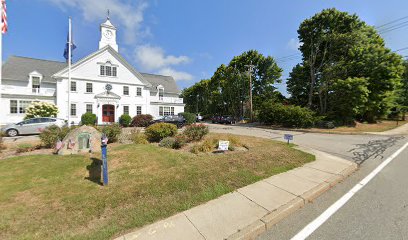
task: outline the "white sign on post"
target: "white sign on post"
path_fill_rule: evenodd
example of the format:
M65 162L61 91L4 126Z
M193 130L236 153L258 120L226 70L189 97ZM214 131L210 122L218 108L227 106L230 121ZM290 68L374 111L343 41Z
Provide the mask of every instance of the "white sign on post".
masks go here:
M218 146L218 150L223 151L228 151L229 147L229 141L221 141L220 139Z

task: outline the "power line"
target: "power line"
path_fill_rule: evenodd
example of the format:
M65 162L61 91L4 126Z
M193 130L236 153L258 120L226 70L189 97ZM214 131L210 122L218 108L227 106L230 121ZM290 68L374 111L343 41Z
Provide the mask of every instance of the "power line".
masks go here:
M408 21L400 22L399 21L406 19L408 19L408 15L403 17L399 18L386 23L379 26L376 26L373 28L377 29L379 34L383 34L391 32L408 26ZM297 59L303 55L300 53L295 53L297 54L293 54L285 56L279 57L275 59L276 63L283 63L292 61ZM401 51L407 49L408 49L408 48L403 48L405 49L400 49L393 51L396 52ZM396 24L393 23L398 23ZM383 29L380 28L385 28Z
M408 18L408 16L404 16L406 17L402 17L387 23L381 25L374 28L378 29L391 24L397 22L401 20L406 19Z

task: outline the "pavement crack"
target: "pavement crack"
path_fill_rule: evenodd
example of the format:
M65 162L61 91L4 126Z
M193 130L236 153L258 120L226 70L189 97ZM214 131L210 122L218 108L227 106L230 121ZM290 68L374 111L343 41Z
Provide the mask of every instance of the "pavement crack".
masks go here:
M268 212L268 213L271 212L271 211L262 206L251 199L242 193L239 192L239 191L235 191L246 198L250 201L262 208Z
M207 239L203 234L197 227L189 218L183 211L183 214L193 226L205 240L207 240Z

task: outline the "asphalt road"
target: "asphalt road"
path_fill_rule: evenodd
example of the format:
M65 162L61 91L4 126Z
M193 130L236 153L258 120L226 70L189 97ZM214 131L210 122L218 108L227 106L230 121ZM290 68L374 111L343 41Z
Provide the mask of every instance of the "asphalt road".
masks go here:
M295 144L320 150L360 164L360 169L344 181L334 187L310 204L286 218L258 238L258 240L281 240L290 239L321 214L371 172L382 162L405 144L408 140L408 136L358 135L343 135L308 133L261 129L252 127L230 126L210 124L211 132L222 132L261 137L284 141L283 137L285 133L293 134ZM407 149L399 155L363 188L311 235L306 239L372 239L376 240L395 239L408 239L408 151Z

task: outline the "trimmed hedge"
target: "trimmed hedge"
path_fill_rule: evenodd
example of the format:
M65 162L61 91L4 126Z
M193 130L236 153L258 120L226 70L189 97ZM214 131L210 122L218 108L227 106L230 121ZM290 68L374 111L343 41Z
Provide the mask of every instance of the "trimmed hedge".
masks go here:
M260 121L266 124L279 125L286 127L292 127L307 128L312 127L317 119L314 115L314 112L307 108L303 108L298 106L288 105L287 106L280 103L275 103L271 101L267 101L262 105L259 113L259 117Z
M185 119L186 120L186 124L188 125L192 124L196 122L196 114L187 112L182 112L184 113L180 113Z
M127 114L124 114L120 116L119 120L119 124L124 127L126 127L130 126L131 122L132 122L132 118Z
M136 116L132 119L131 126L136 127L147 127L149 126L151 121L153 120L153 116L149 114L141 114Z
M95 114L88 112L84 114L81 117L81 124L84 125L94 125L96 124L97 118L96 114Z
M176 135L177 133L177 129L176 125L168 123L156 123L146 128L145 133L145 134L150 142L158 142L167 137L172 137Z

